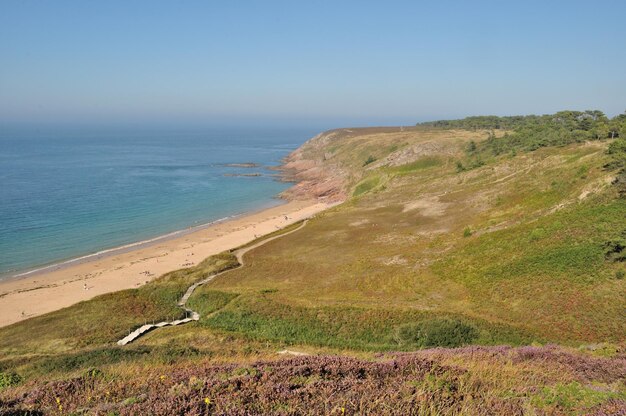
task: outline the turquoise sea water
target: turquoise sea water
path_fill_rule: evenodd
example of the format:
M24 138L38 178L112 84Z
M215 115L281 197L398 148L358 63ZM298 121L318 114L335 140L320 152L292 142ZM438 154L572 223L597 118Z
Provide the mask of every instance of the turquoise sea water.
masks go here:
M104 131L86 128L68 130L36 128L5 128L0 131L0 277L14 275L27 270L146 239L279 203L275 196L290 185L277 181L267 166L278 165L283 157L315 134L315 130L304 128L279 129L265 128L211 128L162 132L137 129ZM257 162L258 168L227 167L226 163ZM261 173L260 177L224 176L224 174Z

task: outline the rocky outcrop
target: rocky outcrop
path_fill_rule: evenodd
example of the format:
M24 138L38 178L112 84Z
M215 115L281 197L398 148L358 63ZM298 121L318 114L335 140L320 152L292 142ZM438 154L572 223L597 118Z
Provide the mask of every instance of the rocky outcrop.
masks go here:
M329 142L339 136L338 131L329 131L315 136L285 158L282 166L278 168L284 181L297 183L282 193L281 197L291 200L298 200L315 198L327 202L339 202L345 200L347 196L346 172L331 160L329 154L325 151Z

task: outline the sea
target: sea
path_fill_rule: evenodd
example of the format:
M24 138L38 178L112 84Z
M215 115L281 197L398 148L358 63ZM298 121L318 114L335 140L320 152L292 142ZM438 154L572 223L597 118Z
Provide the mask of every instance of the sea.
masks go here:
M109 251L114 248L138 243L279 204L278 194L291 185L279 180L271 167L279 165L282 158L318 132L314 127L215 127L154 129L146 128L58 128L13 126L0 128L0 279L27 275L46 267Z

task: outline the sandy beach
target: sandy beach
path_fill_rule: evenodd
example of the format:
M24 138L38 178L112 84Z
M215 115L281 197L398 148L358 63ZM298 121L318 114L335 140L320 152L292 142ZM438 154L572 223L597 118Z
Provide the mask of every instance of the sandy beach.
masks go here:
M285 204L218 223L169 239L156 241L152 244L142 245L128 251L117 251L58 269L33 273L23 277L0 281L0 327L66 307L102 294L138 287L170 271L195 265L209 256L241 245L293 223L312 216L328 208L330 204L312 201L291 201Z

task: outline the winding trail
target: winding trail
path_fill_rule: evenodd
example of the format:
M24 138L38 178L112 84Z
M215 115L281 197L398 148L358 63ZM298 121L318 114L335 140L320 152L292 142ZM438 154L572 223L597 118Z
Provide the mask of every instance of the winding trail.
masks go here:
M167 326L175 326L198 320L200 319L200 314L185 305L197 287L201 286L211 281L218 276L240 268L244 266L244 255L248 252L276 239L284 237L301 229L308 223L309 219L307 218L296 228L287 232L262 240L255 244L235 250L233 253L235 255L239 265L235 267L209 276L204 279L192 284L178 302L176 305L186 312L186 318L172 321L163 321L153 324L146 324L138 328L125 337L116 342L118 345L122 346L132 342L143 335L155 329Z

